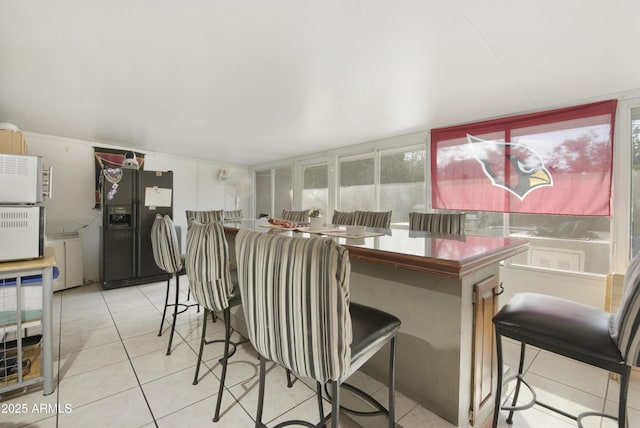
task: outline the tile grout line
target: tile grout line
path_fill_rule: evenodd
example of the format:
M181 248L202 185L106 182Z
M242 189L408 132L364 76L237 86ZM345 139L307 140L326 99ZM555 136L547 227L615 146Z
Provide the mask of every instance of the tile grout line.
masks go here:
M56 411L55 424L56 428L60 427L59 426L59 421L60 393L60 375L61 363L60 359L61 349L62 323L63 297L61 294L60 299L60 304L58 328L58 342L57 365L56 388L56 404L57 402Z
M158 424L152 409L143 388L130 356L120 332L118 326L113 317L113 314L108 302L104 295L102 288L100 286L100 290L99 290L104 301L117 333L126 355L127 355L127 359L134 374L136 381L141 392L154 423L155 427L158 428Z
M535 361L537 360L539 356L543 354L543 350L539 349L536 355L532 360L525 373L530 373L534 375L575 391L588 395L594 398L603 400L603 406L606 407L607 398L609 389L609 384L610 380L608 375L609 371L595 367L585 363L577 362L576 364L598 369L598 371L602 371L607 377L604 390L604 397L599 396L598 394L588 390L579 388L576 386L556 379L550 376L550 374L532 371L531 370ZM563 359L570 360L566 357L550 352L547 353Z

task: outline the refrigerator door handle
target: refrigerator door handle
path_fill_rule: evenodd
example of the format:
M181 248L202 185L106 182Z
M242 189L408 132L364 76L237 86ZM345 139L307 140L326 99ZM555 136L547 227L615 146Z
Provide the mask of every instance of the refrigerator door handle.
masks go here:
M140 250L141 246L139 241L140 237L139 227L141 214L140 211L140 205L139 200L134 200L134 229L133 250L134 258L133 262L134 266L134 274L137 278L140 274ZM136 181L134 189L137 189L137 182L138 174L137 170L134 176L136 177Z

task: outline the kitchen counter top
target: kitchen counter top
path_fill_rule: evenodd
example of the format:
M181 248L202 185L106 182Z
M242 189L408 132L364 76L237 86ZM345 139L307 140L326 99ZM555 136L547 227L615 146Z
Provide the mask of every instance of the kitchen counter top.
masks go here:
M367 231L380 233L382 235L356 239L332 237L348 249L351 259L369 261L454 278L458 278L501 260L503 260L526 250L529 240L518 237L495 237L430 233L413 231L402 229L383 229L367 228ZM253 219L240 222L229 222L224 224L228 234L235 235L240 228L249 228L267 233L275 233L293 236L323 236L321 234L268 228ZM335 229L344 229L344 226L336 226Z

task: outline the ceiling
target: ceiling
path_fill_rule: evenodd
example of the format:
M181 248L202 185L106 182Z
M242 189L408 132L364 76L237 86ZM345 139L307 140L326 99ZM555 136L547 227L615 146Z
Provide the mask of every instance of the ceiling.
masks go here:
M640 1L564 0L515 1L511 0L361 0L312 1L308 0L111 0L59 0L48 2L16 0L0 0L0 121L13 123L22 130L146 150L249 165L254 165L431 128L571 103L640 87L639 23Z

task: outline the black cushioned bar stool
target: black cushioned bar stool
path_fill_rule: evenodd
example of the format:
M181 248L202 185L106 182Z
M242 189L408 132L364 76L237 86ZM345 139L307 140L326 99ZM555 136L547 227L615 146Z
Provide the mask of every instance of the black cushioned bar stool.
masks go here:
M514 411L527 409L537 404L576 421L579 428L583 427L582 419L588 416L600 416L618 421L619 428L627 428L627 396L631 367L640 365L640 338L636 335L640 322L640 257L636 256L631 262L625 276L624 294L621 305L615 314L568 300L545 295L530 293L516 294L493 318L497 341L498 381L494 411L493 428L497 426L500 410L508 410L507 424L511 424ZM618 374L620 379L618 417L595 412L586 412L575 416L536 400L535 391L525 382L523 374L525 349L529 345ZM503 385L503 372L502 337L508 337L521 343L520 359L513 398L510 405L502 406L501 390ZM522 405L516 405L522 384L531 390L533 397L532 402Z

